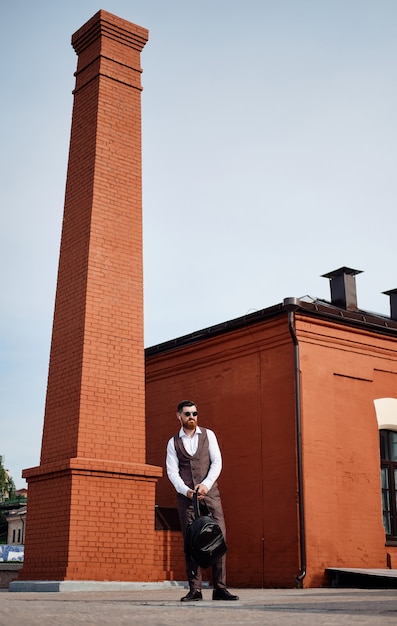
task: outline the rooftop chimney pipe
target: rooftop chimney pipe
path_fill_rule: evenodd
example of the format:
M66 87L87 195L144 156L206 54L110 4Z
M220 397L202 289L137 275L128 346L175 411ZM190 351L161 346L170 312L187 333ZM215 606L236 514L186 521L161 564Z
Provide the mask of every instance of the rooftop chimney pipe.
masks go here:
M383 294L388 295L390 298L390 316L392 320L397 321L397 289L394 289L383 292Z
M351 311L358 311L357 302L355 276L362 271L346 267L342 267L338 269L321 276L330 279L331 299L332 304L338 307Z

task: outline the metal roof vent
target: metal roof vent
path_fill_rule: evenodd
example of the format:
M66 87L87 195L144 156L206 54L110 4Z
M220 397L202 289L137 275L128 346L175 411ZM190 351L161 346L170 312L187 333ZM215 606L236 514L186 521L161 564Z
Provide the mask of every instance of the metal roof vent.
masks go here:
M390 316L392 320L397 321L397 289L394 289L383 292L383 294L388 295L390 298Z
M330 279L331 299L332 304L338 307L351 311L357 311L358 309L357 305L356 286L355 276L362 271L346 267L343 267L321 276Z

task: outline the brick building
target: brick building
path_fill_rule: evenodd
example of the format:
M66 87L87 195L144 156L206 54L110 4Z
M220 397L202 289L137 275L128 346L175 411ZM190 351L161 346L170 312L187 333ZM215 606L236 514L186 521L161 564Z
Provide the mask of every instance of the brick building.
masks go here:
M198 404L201 424L216 430L223 454L224 466L220 481L228 531L228 581L232 586L289 587L298 583L310 587L326 584L326 568L397 568L397 537L394 474L397 470L397 407L397 329L396 291L390 291L391 318L359 310L357 304L355 270L343 268L326 275L331 285L331 302L308 297L287 299L282 304L146 349L146 401L147 463L163 465L165 443L177 428L175 405L180 399L191 398ZM161 507L175 507L175 496L167 478L158 481L156 502ZM382 463L383 501L380 480L380 453L379 430L385 439ZM174 576L178 579L184 572L176 569Z

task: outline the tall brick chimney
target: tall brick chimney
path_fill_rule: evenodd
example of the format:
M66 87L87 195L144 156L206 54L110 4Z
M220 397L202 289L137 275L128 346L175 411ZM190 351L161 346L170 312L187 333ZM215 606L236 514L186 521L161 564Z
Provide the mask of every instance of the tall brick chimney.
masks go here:
M24 566L19 580L97 580L140 581L157 580L164 574L153 568L155 484L163 470L146 464L143 314L141 131L141 82L140 53L148 38L147 30L101 10L73 35L72 44L78 56L64 213L40 466L23 472L29 484Z

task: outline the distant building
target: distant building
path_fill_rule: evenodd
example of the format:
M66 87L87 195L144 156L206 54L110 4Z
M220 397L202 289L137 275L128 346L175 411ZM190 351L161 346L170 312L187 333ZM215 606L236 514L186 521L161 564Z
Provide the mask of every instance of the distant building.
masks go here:
M25 536L26 515L27 505L27 489L23 488L15 492L12 498L7 500L2 503L1 508L7 523L7 544L23 545Z
M24 543L25 532L26 516L26 505L18 509L11 510L5 515L8 525L7 544L12 545L10 544L23 545Z

